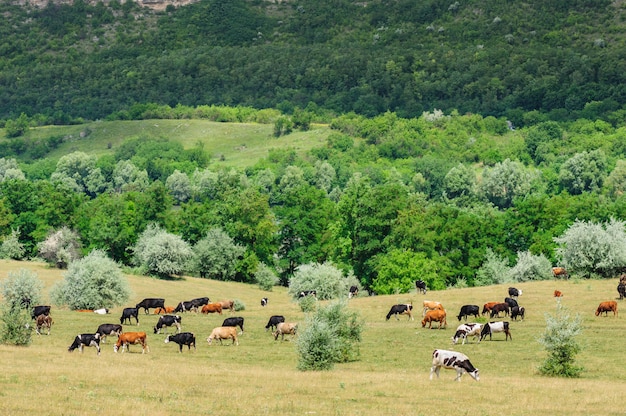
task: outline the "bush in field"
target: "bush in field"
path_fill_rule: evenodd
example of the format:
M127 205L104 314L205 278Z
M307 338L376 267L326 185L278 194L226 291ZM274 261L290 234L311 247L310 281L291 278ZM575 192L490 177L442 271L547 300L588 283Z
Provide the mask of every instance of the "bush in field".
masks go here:
M10 308L26 308L23 304L23 299L29 299L32 306L41 304L43 302L42 293L44 285L35 272L25 269L20 269L17 271L9 271L8 278L3 280L0 284L4 301Z
M280 280L276 273L268 266L264 263L260 263L256 272L255 275L256 282L261 290L272 291L273 287L279 284Z
M573 317L559 304L557 304L557 310L555 315L546 314L546 327L544 332L538 341L543 345L548 354L547 358L539 368L539 370L542 374L550 376L569 377L579 377L584 368L575 364L575 355L582 350L575 337L582 332L581 318L579 314Z
M150 224L140 236L134 248L134 258L135 264L141 268L145 273L162 277L167 277L171 275L178 275L182 274L193 253L188 243L178 236L161 229L157 224Z
M317 299L313 296L305 296L303 297L298 299L298 306L299 304L301 310L306 313L315 311L317 306Z
M350 280L343 276L342 272L332 264L328 263L309 263L298 268L289 282L289 288L288 293L296 300L300 292L310 290L316 290L318 299L325 300L347 296L349 287Z
M376 269L377 275L372 284L372 289L379 294L386 294L407 293L415 289L415 280L423 280L431 290L441 290L446 288L445 280L439 271L439 267L436 261L428 258L425 253L410 250L392 249L387 253L379 255L376 262Z
M105 252L98 250L94 250L87 256L70 264L63 280L55 284L50 291L51 300L57 305L67 305L71 310L109 308L122 305L130 298L130 289L126 278L117 264L106 256Z
M237 299L235 299L234 302L233 307L235 311L241 311L245 310L245 305L241 300Z
M510 282L510 269L508 265L508 259L495 254L491 248L487 248L485 260L477 272L474 282L474 286L483 286L496 284Z
M79 258L81 245L79 235L75 232L67 227L63 227L50 233L46 239L38 244L39 255L48 262L61 269L67 268L68 264Z
M203 277L220 280L234 280L237 269L237 264L239 260L245 254L245 247L236 244L230 236L220 228L213 228L208 231L206 236L197 242L193 248L193 267Z
M30 312L20 307L12 307L12 305L8 303L2 303L0 306L0 343L5 344L9 344L21 346L25 346L30 345L32 338L32 326Z
M1 258L17 260L22 260L25 255L25 249L23 244L19 240L20 233L19 229L13 229L10 235L5 238L2 242L0 249L0 256Z
M518 252L517 257L517 262L509 271L512 280L516 282L523 282L531 280L550 280L553 276L551 272L552 264L543 254L535 255L527 251L525 252Z

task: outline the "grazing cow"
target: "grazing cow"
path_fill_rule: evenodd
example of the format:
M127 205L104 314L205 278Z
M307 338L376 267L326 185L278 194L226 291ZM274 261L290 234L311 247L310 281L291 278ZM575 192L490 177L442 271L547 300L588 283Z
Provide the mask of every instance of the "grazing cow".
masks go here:
M446 312L443 310L436 309L438 310L432 310L428 311L422 321L422 327L426 327L425 326L427 322L429 325L429 329L433 328L432 327L432 322L439 322L439 329L447 326L446 316Z
M217 313L222 314L222 305L219 303L210 303L208 304L203 306L201 310L203 314L213 313Z
M157 324L153 328L155 334L160 334L161 329L165 328L165 334L168 327L175 326L177 330L176 332L180 334L181 328L181 321L182 319L180 315L164 315L159 317Z
M554 293L554 297L555 297L559 298L563 296L562 292L558 290L555 290Z
M151 308L157 308L159 307L164 308L164 299L162 298L145 298L134 307L138 309L143 308L146 315L147 313L148 315L150 307Z
M68 348L68 352L72 352L74 350L78 348L82 354L84 346L91 347L95 347L97 351L97 355L100 355L100 344L99 346L100 339L100 335L96 333L94 334L80 334L76 336L72 344Z
M472 365L468 357L460 352L436 349L433 353L432 367L430 373L431 381L435 373L439 379L439 373L441 368L456 370L457 374L455 380L460 382L463 372L467 372L474 380L479 381L479 370Z
M509 316L510 306L506 303L498 303L491 308L490 316L491 318L496 317L500 317L500 312L504 312L505 316Z
M410 304L397 304L392 306L386 317L386 321L387 319L388 321L393 314L396 318L396 320L399 320L398 315L404 315L404 314L408 315L409 319L410 320L414 320L412 312L413 306Z
M224 320L222 326L225 327L239 327L241 330L240 334L241 333L243 333L244 329L244 318L242 317L229 317Z
M31 301L32 300L28 297L22 297L21 301L20 302L20 306L25 309L30 309Z
M105 308L101 308L92 311L96 314L102 315L105 315L110 313L109 309Z
M416 280L415 283L417 293L421 293L426 294L427 290L427 286L425 282L421 280Z
M348 297L350 298L358 296L358 291L359 291L357 286L356 285L352 285L349 289L349 292Z
M298 294L298 298L302 298L308 296L312 296L316 298L316 290L304 290L306 291L302 291Z
M276 330L273 334L274 335L274 339L277 340L278 336L281 336L281 340L285 340L284 339L285 334L289 334L295 337L297 330L298 323L290 323L282 322L277 325Z
M625 296L626 298L626 284L620 283L619 285L618 283L617 290L619 295L619 299L622 300Z
M237 327L217 327L212 330L210 335L207 339L208 344L211 345L214 338L215 339L219 340L221 345L223 339L232 339L234 345L239 345L237 337Z
M199 297L201 298L197 298L193 299L190 301L192 304L196 309L209 303L210 301L211 300L207 297Z
M48 329L47 330L47 335L50 335L51 326L53 323L53 321L50 315L40 315L35 318L36 327L35 325L37 335L41 335L40 330L44 328Z
M462 324L458 326L455 334L452 338L453 343L455 346L459 339L463 338L462 345L464 345L467 337L471 336L475 338L478 338L478 342L480 342L480 338L482 326L482 324L478 323L465 323L467 324Z
M31 313L32 320L33 318L34 320L37 316L42 315L49 315L50 313L51 306L43 305L39 305L34 307Z
M523 307L515 306L511 308L511 319L516 320L517 320L518 315L522 320L524 320L525 314L525 308Z
M618 315L617 305L617 301L608 301L604 302L601 302L598 307L595 313L596 316L598 316L602 313L605 313L605 316L608 316L608 312L613 312L615 317L616 316Z
M475 318L478 318L479 313L479 309L480 310L478 305L463 305L460 310L458 317L459 322L464 316L466 321L467 321L467 317L470 315L474 315Z
M518 297L522 295L522 290L512 287L509 287L508 290L509 296L512 297Z
M119 336L123 331L122 325L116 324L100 324L96 332L100 337L102 343L105 343L107 336L111 336L115 335L119 337Z
M191 301L181 301L174 310L174 313L179 312L184 312L193 310L193 311L197 312L197 307L195 307Z
M130 353L129 346L139 344L142 346L142 354L150 351L146 342L147 336L145 332L127 332L119 335L118 339L114 347L114 352L118 352L119 348L122 347L122 354L126 349Z
M175 308L171 306L165 306L164 308L160 307L158 307L154 310L154 314L169 314L174 313Z
M481 314L484 315L491 312L491 310L495 305L501 303L499 302L488 302L484 304L483 309Z
M515 299L508 297L506 299L505 297L504 303L505 303L510 307L508 308L512 308L515 306L519 306L517 301Z
M179 353L182 353L183 346L187 344L189 352L192 345L196 351L196 339L194 334L190 332L184 332L171 335L167 335L164 341L165 343L174 342L179 345Z
M124 308L123 311L122 315L120 318L120 324L124 324L127 319L130 325L132 322L131 318L134 317L136 320L136 324L139 325L138 316L138 308Z
M421 315L425 316L427 311L430 310L434 310L439 309L443 310L444 309L441 303L436 301L423 300L423 314Z
M263 307L267 306L268 302L268 298L266 297L265 297L261 299L261 306Z
M273 332L279 323L284 322L285 320L284 316L280 315L274 315L270 317L268 322L265 328L267 332L270 328Z
M566 279L570 278L565 268L563 267L553 267L552 270L553 275L555 278L559 278L562 277Z
M226 300L222 301L216 302L221 305L222 310L230 310L230 312L234 312L234 301L232 300Z
M484 325L481 331L481 335L480 339L481 341L488 335L490 336L490 340L492 340L492 334L494 333L505 332L505 341L507 341L509 337L513 340L509 330L509 322L504 322L500 321L498 322L490 322Z

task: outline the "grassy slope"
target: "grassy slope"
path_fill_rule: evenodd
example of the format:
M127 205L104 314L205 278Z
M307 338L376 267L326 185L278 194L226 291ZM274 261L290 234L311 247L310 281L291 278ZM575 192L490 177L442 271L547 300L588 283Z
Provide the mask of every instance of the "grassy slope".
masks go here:
M616 298L616 280L523 283L517 286L524 291L519 303L527 309L526 321L511 323L513 341L505 342L501 334L494 335L495 340L455 347L468 355L481 372L481 381L477 383L465 375L461 383L453 383L454 372L442 371L441 380L429 381L430 355L434 348L452 348L450 338L458 323L454 316L462 304L480 304L506 296L506 286L459 289L428 293L356 298L349 303L366 321L360 361L341 365L328 372L300 372L296 370L297 357L294 342L275 342L263 328L271 314L281 313L290 321L304 322L304 316L288 298L285 287L267 293L249 285L190 278L178 281L161 281L139 276L128 276L134 294L129 306L144 297L164 296L168 305L206 294L213 299L235 298L244 302L246 309L238 314L246 318L246 332L240 339L240 346L208 346L205 340L212 328L221 324L224 316L184 314L182 330L195 332L198 339L197 352L178 354L176 345L162 343L164 335L153 335L151 329L157 317L140 315L140 326L125 326L126 331L141 330L149 333L150 354L141 356L139 347L131 347L131 353L114 354L109 340L98 358L92 348L70 354L66 350L76 333L94 331L100 323L118 321L122 308L117 308L107 317L53 308L54 323L51 335L35 337L33 345L27 348L0 345L0 361L4 364L0 382L1 407L5 414L30 414L46 409L46 414L119 414L121 409L133 409L132 414L168 415L173 414L218 414L222 415L271 414L370 415L374 414L429 415L468 413L480 415L522 415L551 413L558 415L623 414L622 398L626 383L622 354L626 347L624 317L595 317L593 312L599 301ZM539 376L535 369L545 355L536 340L545 326L544 313L554 311L555 301L551 293L557 288L564 293L563 304L583 315L585 330L579 340L584 347L579 359L586 369L581 379L555 379ZM391 304L410 301L419 306L423 299L439 300L447 307L449 323L447 330L421 329L418 306L415 320L385 321L385 316ZM32 268L46 284L46 292L63 274L39 264L0 261L0 276L20 267ZM264 296L269 297L269 305L262 309L259 300Z

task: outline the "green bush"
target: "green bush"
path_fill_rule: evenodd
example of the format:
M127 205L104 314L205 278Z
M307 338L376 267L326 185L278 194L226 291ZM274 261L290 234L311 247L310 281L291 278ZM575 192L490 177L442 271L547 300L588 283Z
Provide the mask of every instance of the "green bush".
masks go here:
M30 305L37 305L43 303L42 292L44 285L42 281L38 278L36 273L26 269L20 269L17 271L9 271L8 278L3 280L0 284L4 301L10 309L17 308L23 308L23 299L30 299Z
M13 229L10 236L5 237L0 247L0 257L8 259L21 260L25 257L25 249L23 244L19 240L20 233L18 228L17 230Z
M241 300L237 299L234 300L234 304L233 306L235 311L241 311L245 310L245 305Z
M182 274L193 254L191 249L188 243L178 236L161 229L157 224L150 224L140 236L134 248L134 260L136 265L140 266L145 273L162 277L166 277Z
M260 263L257 271L255 274L255 278L259 288L266 291L272 291L273 287L279 284L280 280L278 276L274 272L271 268L263 263Z
M304 296L298 300L298 303L302 311L306 313L315 311L317 306L317 299L313 296Z
M339 298L347 296L350 283L355 280L344 277L342 271L330 263L309 263L299 267L289 282L289 288L288 292L294 299L298 299L299 294L303 291L312 290L316 290L317 298L321 300L326 300Z
M21 346L25 346L30 345L32 338L32 326L30 313L24 309L19 307L13 307L7 303L3 303L0 307L0 318L1 322L0 329L0 343L5 344L11 344Z
M544 332L538 341L544 346L548 354L547 358L539 368L540 373L548 376L571 377L579 377L584 368L575 364L575 355L581 351L581 348L575 339L576 335L580 334L582 330L580 314L572 318L568 312L558 303L557 310L554 316L546 314L546 327Z

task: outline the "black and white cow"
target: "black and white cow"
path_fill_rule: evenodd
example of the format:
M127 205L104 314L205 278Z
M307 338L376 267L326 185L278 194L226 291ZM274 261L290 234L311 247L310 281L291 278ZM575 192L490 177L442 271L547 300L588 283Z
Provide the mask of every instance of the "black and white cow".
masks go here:
M197 298L193 299L190 301L193 307L197 309L203 306L208 304L210 301L209 297L199 297L201 298Z
M460 382L463 372L467 372L474 380L479 381L479 370L474 367L467 356L464 354L459 352L446 350L437 349L433 351L432 358L432 365L430 373L430 379L432 380L435 373L439 379L439 373L441 368L456 370L457 374L455 380Z
M349 288L349 292L348 297L350 298L355 297L358 295L359 289L358 291L358 286L354 285L353 285Z
M100 335L100 339L104 344L107 336L112 336L114 335L119 336L123 331L122 325L116 324L101 324L97 329L96 333Z
M311 296L316 297L316 290L305 290L303 291L302 291L298 294L298 298L302 298L307 296Z
M524 320L525 314L525 309L524 307L516 306L512 308L511 309L511 315L510 313L511 319L516 320L517 320L518 315L522 320Z
M517 301L514 299L510 297L506 297L504 301L509 307L510 308L512 308L516 306L519 306Z
M165 343L174 342L179 345L179 352L182 353L183 345L187 345L189 351L192 345L196 351L196 339L194 334L190 332L183 332L175 334L171 335L167 335L164 341Z
M477 318L478 318L479 312L480 310L478 305L463 305L460 310L458 317L459 322L464 316L466 321L468 316L473 315Z
M425 282L421 280L416 280L415 283L416 289L419 294L420 292L426 295L427 289L427 287Z
M96 333L94 334L80 334L76 336L73 343L68 348L68 352L72 352L74 350L78 348L82 354L84 346L91 347L95 347L97 351L97 355L100 355L100 334Z
M490 341L492 338L493 333L505 332L505 341L512 337L509 330L509 322L497 321L499 322L492 322L486 323L483 327L481 331L481 335L480 340L482 341L488 334L490 337Z
M278 323L285 322L285 320L284 316L280 315L275 315L271 316L265 328L267 332L270 328L273 332L278 324Z
M222 326L225 327L238 327L241 329L241 333L245 332L244 331L244 318L242 317L229 317L224 320Z
M193 310L197 312L197 307L195 307L192 301L181 301L174 310L174 312L184 312Z
M409 319L410 320L414 320L412 313L413 308L412 304L397 304L392 306L386 317L386 321L387 319L388 321L393 314L396 318L396 320L399 320L398 315L408 315Z
M512 287L509 287L508 290L509 296L512 297L518 297L522 295L522 290Z
M123 311L122 315L120 318L120 324L124 324L127 319L130 325L132 322L131 318L134 317L136 320L136 324L139 325L138 316L138 308L124 308Z
M164 302L165 303L163 298L146 298L134 306L138 309L143 308L146 315L147 313L148 315L150 307L151 308L165 308Z
M33 308L31 315L32 319L34 319L38 316L42 315L46 315L46 316L50 314L51 306L45 305L38 305Z
M161 329L165 327L165 331L167 331L167 327L175 326L177 330L176 332L179 333L181 332L181 323L182 319L180 315L164 315L160 316L157 323L153 329L155 334L160 334Z
M268 302L268 298L266 297L265 297L261 299L261 306L263 307L267 306Z
M459 339L462 339L462 345L464 345L466 341L467 337L471 336L475 338L478 338L478 342L480 342L481 330L483 325L479 323L465 323L467 324L462 324L458 326L455 334L452 339L453 344L456 345Z

